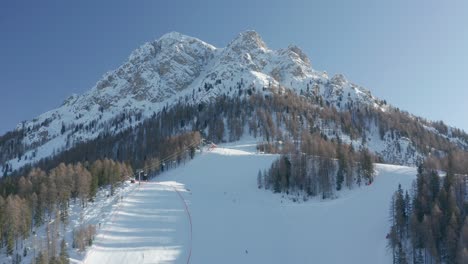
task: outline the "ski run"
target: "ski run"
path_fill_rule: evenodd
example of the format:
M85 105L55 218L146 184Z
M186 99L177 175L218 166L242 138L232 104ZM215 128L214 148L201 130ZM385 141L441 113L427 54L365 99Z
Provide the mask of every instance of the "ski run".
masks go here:
M148 182L137 183L127 189L114 207L112 213L100 227L94 244L81 259L74 259L73 262L92 263L194 263L204 264L227 263L392 263L391 253L387 248L386 235L389 229L389 207L392 194L400 183L404 189L409 189L416 174L415 168L377 164L377 174L375 182L371 185L340 192L337 199L329 200L311 199L305 202L294 202L280 194L257 188L256 177L259 170L267 169L278 156L256 153L254 144L237 143L220 147L198 154L195 159L160 175Z

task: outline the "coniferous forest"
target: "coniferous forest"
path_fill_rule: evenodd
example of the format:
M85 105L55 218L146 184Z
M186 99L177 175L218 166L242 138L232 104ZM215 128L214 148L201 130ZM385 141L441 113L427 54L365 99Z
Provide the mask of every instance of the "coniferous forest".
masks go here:
M283 153L279 159L274 162L268 171L259 172L257 181L258 187L272 190L276 193L294 194L301 197L304 201L313 196L319 196L323 199L334 197L335 191L339 191L345 188L351 189L355 186L369 185L373 182L375 157L365 148L355 151L351 145L344 144L338 139L328 141L318 134L314 134L304 133L298 150L291 141L284 142L280 149L277 147L263 144L259 146L259 150L275 150ZM293 200L299 199L294 196Z
M424 263L468 263L468 221L466 214L468 209L467 194L467 176L455 173L453 169L454 165L452 157L449 158L446 174L441 177L436 169L429 164L419 165L417 177L410 192L404 192L400 186L393 196L390 211L391 230L387 236L390 250L391 248L394 264L413 263L417 264Z

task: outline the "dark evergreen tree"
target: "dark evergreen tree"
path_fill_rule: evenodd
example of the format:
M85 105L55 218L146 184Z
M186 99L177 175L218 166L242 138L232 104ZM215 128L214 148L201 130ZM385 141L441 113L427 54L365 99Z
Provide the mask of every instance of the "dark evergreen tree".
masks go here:
M374 168L374 167L371 154L370 154L368 149L363 149L361 152L361 157L360 161L361 167L361 171L363 176L366 181L366 184L370 184L373 182Z
M336 190L339 191L342 189L342 185L344 180L345 173L347 166L347 162L345 158L345 156L342 149L341 143L339 143L337 147L338 168L338 171L336 177Z
M66 243L64 239L62 239L60 246L60 252L59 259L61 264L69 264L70 262L68 253Z
M263 179L262 175L261 170L258 171L257 180L257 185L259 189L263 188Z

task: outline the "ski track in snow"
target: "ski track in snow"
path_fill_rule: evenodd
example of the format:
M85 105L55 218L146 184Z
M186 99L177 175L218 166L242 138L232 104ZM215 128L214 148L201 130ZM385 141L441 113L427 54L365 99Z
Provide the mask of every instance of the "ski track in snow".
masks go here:
M190 248L189 241L186 237L189 232L187 216L187 212L178 190L180 186L169 183L165 184L159 184L155 182L142 182L141 187L136 190L122 201L108 223L100 231L93 246L89 251L83 263L186 263L187 256L185 249Z
M388 251L386 235L390 226L388 215L391 196L400 183L404 189L409 189L416 174L416 168L377 164L378 174L373 184L349 191L340 192L338 199L330 200L311 199L307 202L295 203L268 190L259 190L256 185L258 169L267 169L278 155L256 154L254 145L238 143L216 148L210 152L204 152L188 163L159 176L152 182L142 183L142 187L124 199L119 209L115 212L114 223L106 224L100 231L94 246L89 251L83 263L189 263L206 264L231 263L392 263L391 256ZM193 225L193 238L190 232L192 227L190 221Z

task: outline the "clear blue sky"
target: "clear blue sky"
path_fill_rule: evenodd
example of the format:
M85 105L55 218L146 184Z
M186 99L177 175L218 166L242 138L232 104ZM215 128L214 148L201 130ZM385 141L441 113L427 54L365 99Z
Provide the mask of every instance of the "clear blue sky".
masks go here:
M166 32L175 31L199 38L216 46L223 47L240 32L249 29L257 30L271 49L285 47L289 44L296 44L307 53L315 69L325 70L330 74L343 73L352 81L370 89L373 93L400 108L433 120L443 120L448 124L468 130L468 28L468 1L404 0L380 1L315 1L275 0L261 1L247 0L225 1L155 1L118 0L42 1L2 0L0 7L0 134L12 129L22 120L29 120L43 112L59 106L66 97L73 93L80 94L91 88L104 73L117 67L126 60L130 52L145 42L156 39Z

